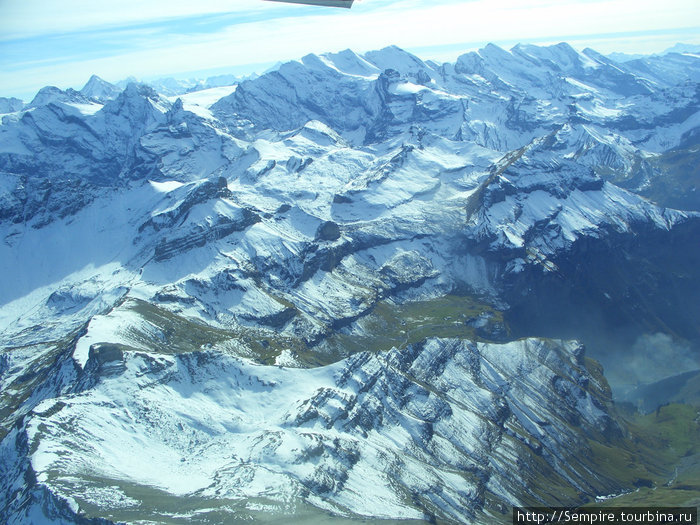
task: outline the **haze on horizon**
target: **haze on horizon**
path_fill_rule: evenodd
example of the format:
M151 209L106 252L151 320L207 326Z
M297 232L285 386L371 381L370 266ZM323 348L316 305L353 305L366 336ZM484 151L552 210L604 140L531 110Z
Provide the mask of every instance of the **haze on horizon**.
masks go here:
M46 0L0 1L0 96L15 96L29 101L42 86L51 85L80 89L93 73L113 83L131 76L146 80L170 76L181 78L227 73L239 75L261 72L279 61L293 60L309 53L320 53L351 48L359 53L395 44L426 59L453 61L462 53L492 43L508 48L517 43L550 44L565 41L579 49L591 47L601 52L657 53L679 42L700 45L700 4L695 0L668 0L663 7L649 0L539 0L520 2L513 0L434 0L429 3L416 0L358 0L351 11L253 0L202 0L198 2L179 0L156 0L144 4L136 0L107 0L97 3L86 0L69 0L59 3Z

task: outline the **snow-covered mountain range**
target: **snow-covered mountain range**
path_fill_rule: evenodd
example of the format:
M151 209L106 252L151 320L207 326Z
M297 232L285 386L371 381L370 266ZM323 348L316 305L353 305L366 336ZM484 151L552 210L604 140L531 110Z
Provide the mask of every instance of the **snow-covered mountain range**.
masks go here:
M444 65L422 60L396 47L359 55L351 51L306 57L251 80L170 96L140 83L120 88L93 76L81 91L43 88L29 104L2 98L0 134L0 474L0 515L7 523L219 523L244 519L348 520L359 517L463 522L501 520L512 504L574 504L631 488L628 479L601 468L600 448L625 447L626 429L616 416L606 381L575 338L603 363L617 393L699 367L700 315L700 196L697 192L700 127L700 56L679 52L619 62L593 51L559 46L517 46L508 52L492 44ZM639 350L651 336L671 340L662 367Z

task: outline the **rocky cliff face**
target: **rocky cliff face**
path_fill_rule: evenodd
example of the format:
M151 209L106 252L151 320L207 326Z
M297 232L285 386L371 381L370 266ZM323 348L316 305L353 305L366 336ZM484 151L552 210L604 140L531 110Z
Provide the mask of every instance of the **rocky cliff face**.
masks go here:
M578 52L565 44L543 48L519 45L508 52L492 45L449 64L427 63L395 47L359 56L351 52L306 57L241 85L221 100L166 97L135 83L121 91L94 78L79 92L45 88L23 109L9 103L0 131L0 275L8 276L0 289L0 402L3 479L13 479L0 500L0 517L17 524L36 515L59 524L91 519L220 521L246 518L344 516L487 521L514 503L572 504L629 487L629 478L595 474L600 447L624 447L625 429L615 416L604 379L571 339L578 339L613 372L617 389L625 378L615 370L647 337L666 337L684 351L668 353L669 367L697 368L698 319L700 217L692 206L699 118L696 56L679 55L620 64L589 50ZM664 207L673 202L690 203L683 211Z
M181 498L183 509L205 501L209 520L216 511L230 520L254 517L251 501L264 495L275 514L291 516L306 502L339 515L465 521L506 514L506 504L543 503L571 503L592 494L612 493L623 488L617 480L591 474L598 459L590 450L589 438L607 444L622 440L622 431L607 411L610 401L607 386L586 368L582 347L574 343L528 339L506 344L484 344L455 339L431 339L386 353L362 353L324 368L296 369L257 366L225 353L208 351L161 356L105 345L91 346L86 364L60 396L42 401L3 441L3 479L16 480L6 488L7 514L18 523L38 512L36 492L43 489L75 512L101 507L101 515L116 520L154 519L171 511L170 502L148 497L152 489ZM542 493L555 485L562 495L556 501ZM203 521L202 515L191 511L179 517ZM65 511L53 509L48 516L59 520Z

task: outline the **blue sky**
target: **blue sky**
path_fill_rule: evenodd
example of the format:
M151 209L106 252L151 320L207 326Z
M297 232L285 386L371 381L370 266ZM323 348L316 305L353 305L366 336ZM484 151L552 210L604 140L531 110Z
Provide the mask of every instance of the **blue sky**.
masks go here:
M700 2L693 0L597 0L357 0L352 10L281 4L259 0L0 0L0 96L15 96L28 100L43 85L80 89L92 73L113 82L132 76L145 80L168 76L199 77L224 73L244 74L262 71L277 62L298 58L308 53L319 53L349 48L361 52L394 44L426 58L452 62L460 53L484 46L489 41L508 48L518 42L544 44L566 41L578 48L592 47L602 52L648 53L661 51L677 42L700 44Z

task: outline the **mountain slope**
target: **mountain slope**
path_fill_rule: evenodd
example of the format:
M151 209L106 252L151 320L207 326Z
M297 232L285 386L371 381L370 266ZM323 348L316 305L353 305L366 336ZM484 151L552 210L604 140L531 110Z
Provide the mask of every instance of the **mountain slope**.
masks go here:
M81 92L44 88L27 107L4 115L0 129L0 360L1 470L9 482L0 500L0 516L11 524L39 515L58 524L90 519L212 522L241 519L372 517L463 522L500 519L512 503L572 505L631 488L638 479L651 479L643 457L617 473L602 467L609 455L634 455L628 422L618 417L605 379L573 339L584 341L589 355L601 361L616 393L659 383L670 371L698 369L700 268L700 218L693 200L697 174L692 168L700 122L695 57L670 55L620 63L594 52L559 46L517 46L508 52L492 45L441 66L392 47L359 56L351 51L304 58L225 90L226 96L209 105L207 96L168 98L139 83L120 90L93 77ZM663 341L665 367L658 367L648 348Z
M621 431L606 412L605 387L586 370L581 348L571 344L526 340L505 345L476 344L455 340L432 339L389 354L361 354L327 367L309 370L279 369L255 366L222 353L208 351L167 356L133 351L110 345L92 345L84 369L78 375L69 395L42 403L34 409L29 423L21 431L31 452L32 477L76 508L96 509L113 519L150 519L170 509L148 499L147 486L181 498L183 507L204 499L213 509L187 517L203 523L214 517L213 508L239 520L256 509L247 502L259 496L261 486L275 513L292 515L303 500L335 513L378 517L424 519L430 516L459 521L499 511L496 502L518 503L552 501L553 486L570 494L560 502L567 502L578 492L610 493L620 488L615 480L588 476L596 458L587 458L586 435L607 443L621 438ZM29 513L32 506L15 509L15 517ZM6 501L23 501L12 493Z

